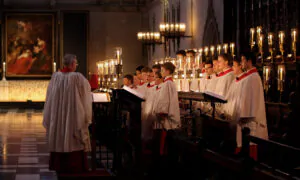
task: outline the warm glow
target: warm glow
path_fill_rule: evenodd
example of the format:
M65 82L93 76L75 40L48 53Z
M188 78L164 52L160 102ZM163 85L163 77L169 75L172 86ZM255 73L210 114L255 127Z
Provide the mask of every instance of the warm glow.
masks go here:
M292 42L296 42L297 38L297 28L296 30L295 28L291 30L291 32Z

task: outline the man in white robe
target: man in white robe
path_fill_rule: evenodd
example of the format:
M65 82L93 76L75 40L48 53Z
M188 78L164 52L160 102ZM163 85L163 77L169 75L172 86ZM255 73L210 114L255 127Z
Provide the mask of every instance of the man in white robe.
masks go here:
M86 152L90 152L91 148L88 127L91 123L92 117L92 101L91 88L88 81L82 74L75 72L77 65L76 55L70 54L65 55L63 60L64 68L60 71L53 74L48 87L47 92L46 101L44 107L44 112L43 125L46 129L49 146L50 156L50 160L49 169L57 171L59 173L69 173L73 172L79 173L87 170Z
M217 85L216 83L215 93L217 94L225 97L227 95L229 88L232 83L234 79L234 76L232 68L230 66L232 62L232 58L231 55L227 54L223 54L218 56L218 67L220 71L220 72L217 77L218 81Z
M251 121L254 126L251 130L251 135L257 136L257 137L265 139L268 139L268 133L266 115L265 107L264 92L262 84L262 81L258 73L256 68L252 65L256 63L256 61L255 56L251 53L244 53L242 56L242 65L244 69L245 69L247 73L248 87L250 89L246 89L247 93L247 98L246 102L248 102L244 105L243 110L241 116L244 117L251 117Z

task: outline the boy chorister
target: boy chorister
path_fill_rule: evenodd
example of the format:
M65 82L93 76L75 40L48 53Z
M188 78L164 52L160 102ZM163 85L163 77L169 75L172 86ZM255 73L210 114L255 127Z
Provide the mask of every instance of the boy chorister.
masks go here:
M146 141L150 140L152 137L152 133L153 129L152 124L153 126L153 118L151 118L153 102L154 102L155 94L154 94L156 90L155 87L155 83L154 74L152 70L153 69L147 68L147 78L146 80L147 82L145 94L145 102L143 103L142 124L142 139Z
M160 156L167 152L167 156L168 166L170 173L174 170L174 166L177 160L177 148L174 141L174 136L175 130L181 126L180 117L180 112L179 108L178 95L174 81L173 83L172 75L175 71L175 67L171 62L167 62L162 65L161 72L162 76L164 79L164 83L161 85L159 95L157 96L157 100L154 106L154 112L157 116L157 123L161 123L163 130L161 131L160 148Z
M157 103L155 108L155 112L163 117L162 119L164 128L167 130L175 129L179 127L181 125L180 122L180 116L179 107L178 96L175 83L173 81L172 75L175 71L175 67L172 63L168 62L164 64L163 63L161 70L162 77L164 78L164 82L161 88L160 93L157 98Z
M218 67L220 71L220 73L218 73L217 78L218 83L216 84L215 91L216 94L220 95L225 97L226 96L230 86L232 83L234 79L234 76L232 68L230 66L232 62L232 58L231 55L227 54L223 54L218 56Z
M217 74L219 73L218 62L217 57L215 57L212 62L213 64L213 74L211 75L211 79L209 84L207 85L206 90L207 91L211 92L215 92L215 89L218 81Z
M144 96L146 95L147 86L148 84L147 80L148 76L148 71L149 73L151 69L148 67L144 67L141 71L141 81L139 85L137 87L137 91Z
M255 56L251 53L244 53L242 56L242 64L244 69L246 70L247 76L246 80L248 81L249 88L244 90L247 95L247 98L246 103L243 108L241 114L242 117L252 117L251 120L253 122L254 126L251 130L251 134L258 137L265 139L268 139L268 135L265 106L264 93L264 92L261 79L258 73L256 68L252 65L257 63L256 62Z
M200 80L199 87L201 93L202 91L202 93L209 90L208 89L208 88L210 84L212 81L212 80L215 76L213 72L213 68L212 61L208 60L205 64L204 66L205 70L205 72L206 72L204 77Z
M123 81L123 85L126 86L130 87L132 89L136 89L136 87L133 82L134 81L134 77L130 74L128 74L124 76Z

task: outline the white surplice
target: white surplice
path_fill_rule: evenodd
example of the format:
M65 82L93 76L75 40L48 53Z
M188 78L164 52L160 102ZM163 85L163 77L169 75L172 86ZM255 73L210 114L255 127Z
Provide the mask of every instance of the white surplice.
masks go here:
M224 105L224 112L231 117L231 118L237 125L237 146L240 147L242 146L242 135L241 131L243 127L249 127L251 131L251 135L259 137L259 138L268 139L268 136L266 120L265 105L262 85L260 77L257 72L247 72L242 75L243 77L242 79L233 83L227 95L228 103Z
M216 84L217 86L218 79L214 73L212 76L211 74L211 79L210 79L208 84L207 82L206 89L204 90L211 92L215 92Z
M166 76L164 82L161 86L161 88L159 94L156 98L157 98L154 105L154 113L157 114L161 113L166 114L167 114L167 119L163 119L162 121L164 128L168 130L171 129L175 129L181 126L180 117L180 111L179 107L178 94L176 88L176 86L172 79L172 76Z
M217 78L218 83L216 84L215 91L216 94L226 97L227 94L231 84L232 84L232 83L234 79L234 74L231 68L229 68L220 73L219 74Z
M69 152L82 150L86 151L90 151L91 149L88 127L91 123L92 117L92 97L90 84L82 74L75 72L62 73L61 71L53 74L48 87L46 99L44 107L44 112L43 125L46 129L49 147L49 152Z
M155 98L155 94L156 88L154 80L153 82L147 84L146 88L145 101L143 104L142 115L142 139L147 140L151 139L152 138L153 126L153 120L154 122L153 116L153 112L152 112L154 100Z

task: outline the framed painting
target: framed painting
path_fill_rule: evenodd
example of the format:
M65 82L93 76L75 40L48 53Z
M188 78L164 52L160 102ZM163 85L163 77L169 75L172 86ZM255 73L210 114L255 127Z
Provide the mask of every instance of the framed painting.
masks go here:
M6 71L6 77L50 77L53 71L54 45L54 15L47 13L14 13L12 14L6 14L5 19L5 52L7 68Z

